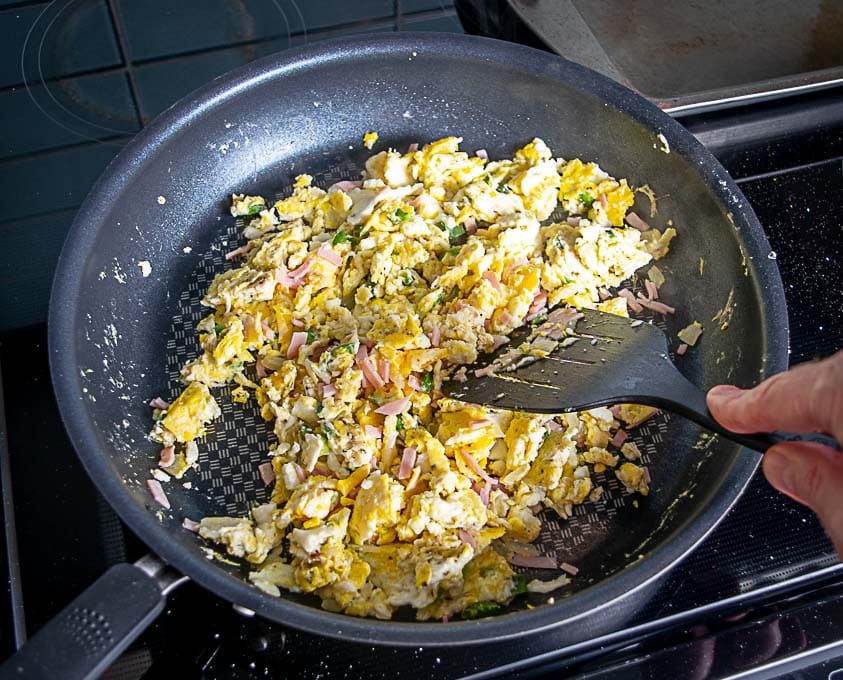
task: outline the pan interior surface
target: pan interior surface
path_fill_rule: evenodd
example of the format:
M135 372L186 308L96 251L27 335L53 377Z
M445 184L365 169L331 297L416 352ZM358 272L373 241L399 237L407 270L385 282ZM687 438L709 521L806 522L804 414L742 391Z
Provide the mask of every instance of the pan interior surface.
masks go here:
M156 446L145 438L151 426L149 399L178 394L178 369L200 352L193 326L209 311L198 302L215 274L232 266L222 255L244 242L227 206L232 192L281 196L300 172L314 173L318 187L356 176L370 152L361 147L362 134L375 129L381 137L374 151L458 134L466 151L485 148L492 159L505 156L538 135L558 157L588 159L634 186L649 185L658 197L658 213L650 223L664 229L669 218L679 233L668 257L658 263L667 279L661 295L678 309L665 325L671 335L695 319L706 327L704 339L677 364L689 379L704 388L724 382L747 386L786 366L786 317L781 286L764 234L736 186L715 160L672 120L629 91L579 66L523 47L476 38L411 34L348 39L271 57L215 81L166 112L117 157L81 209L62 256L53 293L50 324L51 359L59 403L72 440L95 483L128 524L162 557L208 588L271 619L316 632L371 642L402 644L451 644L519 635L575 620L642 586L691 549L729 508L755 469L756 459L733 444L705 436L686 420L661 416L647 423L636 436L653 477L651 493L634 507L609 474L603 483L608 492L600 501L579 506L571 520L549 517L540 541L545 549L578 566L580 574L552 605L518 598L505 614L484 621L447 623L360 620L319 610L316 598L286 593L281 599L265 595L242 581L243 568L207 558L208 546L180 526L184 517L242 514L269 496L257 472L273 435L256 411L232 403L227 389L214 390L223 412L200 445L200 471L164 485L173 509L168 511L154 503L145 484L158 459ZM648 216L649 201L641 194L636 210ZM143 276L141 261L149 262L151 274Z

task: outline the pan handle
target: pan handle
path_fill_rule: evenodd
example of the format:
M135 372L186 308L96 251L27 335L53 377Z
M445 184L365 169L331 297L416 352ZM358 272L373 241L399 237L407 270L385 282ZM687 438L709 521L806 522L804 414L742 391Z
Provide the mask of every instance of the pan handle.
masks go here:
M155 555L148 555L134 564L119 564L112 567L43 627L17 652L0 666L0 679L17 678L77 680L97 677L147 628L163 609L167 595L172 589L186 581L186 577L172 571Z

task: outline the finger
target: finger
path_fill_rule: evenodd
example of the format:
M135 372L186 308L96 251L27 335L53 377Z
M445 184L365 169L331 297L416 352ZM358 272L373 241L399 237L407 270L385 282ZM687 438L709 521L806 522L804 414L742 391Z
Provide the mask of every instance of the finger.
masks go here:
M788 442L773 446L766 452L763 462L763 472L772 486L814 510L828 533L839 556L843 559L843 505L839 501L843 483L843 454L820 444L805 442Z
M833 435L839 442L843 437L843 350L825 360L801 365L766 380L753 389L743 390L729 386L719 386L710 390L707 396L707 403L712 414L726 428L740 433L767 432L779 429L798 432L818 431Z

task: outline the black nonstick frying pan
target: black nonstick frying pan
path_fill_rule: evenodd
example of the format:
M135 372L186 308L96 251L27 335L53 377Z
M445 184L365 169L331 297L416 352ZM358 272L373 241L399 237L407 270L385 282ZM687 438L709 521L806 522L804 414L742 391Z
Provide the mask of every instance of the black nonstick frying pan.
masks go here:
M475 621L416 623L409 616L391 621L359 619L321 610L315 598L290 593L275 599L244 582L242 567L207 558L208 546L181 526L184 517L243 513L267 496L256 467L265 457L269 437L252 411L232 407L225 390L217 392L224 414L200 446L201 471L188 478L192 488L167 483L170 511L153 502L145 483L157 460L156 447L145 438L150 426L149 398L175 396L177 368L197 353L193 326L202 313L197 301L213 275L228 266L221 255L241 237L226 208L232 191L275 195L289 187L295 174L316 169L316 183L322 186L357 173L368 153L360 144L364 131L378 130L383 149L460 134L468 151L483 148L495 159L540 135L558 156L593 159L612 174L652 188L659 199L655 227L672 220L679 233L669 256L659 264L667 279L661 294L678 308L666 325L671 334L697 318L707 327L701 343L677 362L683 373L702 388L726 381L748 386L787 367L787 319L781 282L761 227L741 192L716 160L680 125L631 91L587 69L539 51L487 39L426 34L359 36L282 53L219 78L161 115L116 157L80 210L63 250L53 289L49 329L51 368L64 422L82 462L101 493L158 558L112 568L2 667L6 674L20 667L26 676L82 677L102 670L162 609L166 591L186 576L224 598L269 619L312 632L375 644L450 645L484 642L555 628L562 641L590 627L609 607L653 581L692 549L725 514L757 467L757 456L721 439L702 437L699 429L680 418L652 420L637 435L654 479L651 493L636 510L608 478L606 499L582 507L565 523L549 518L542 540L581 572L553 603L518 598L499 616ZM143 277L140 261L149 261L152 274ZM646 215L650 205L642 195L638 211Z

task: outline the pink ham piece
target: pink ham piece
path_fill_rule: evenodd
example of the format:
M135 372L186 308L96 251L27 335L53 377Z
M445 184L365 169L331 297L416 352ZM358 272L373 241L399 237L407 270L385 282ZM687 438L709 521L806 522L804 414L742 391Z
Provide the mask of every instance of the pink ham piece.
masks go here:
M416 462L417 451L416 447L405 447L399 467L397 475L399 480L404 480L410 478L414 466Z
M559 431L562 429L561 425L554 420L550 420L544 424L545 428L550 431Z
M513 555L509 560L510 564L523 567L537 569L559 569L556 561L553 557L546 555L529 556L523 555Z
M477 369L475 369L474 373L477 378L484 377L494 375L494 370L495 366L492 364L487 365L487 366Z
M431 344L434 348L438 348L440 346L441 336L441 331L440 327L436 324L431 331L430 336Z
M477 419L469 421L468 426L470 430L476 430L484 428L492 424L492 421L488 419Z
M468 464L472 471L488 483L495 486L499 483L488 475L480 466L474 457L464 450L460 450L459 453Z
M626 299L628 305L631 310L635 313L639 313L644 310L642 306L636 299L632 292L626 288L623 288L618 291L618 296Z
M370 425L365 425L364 428L365 433L369 436L376 439L382 437L382 430L376 426Z
M489 282L496 291L501 292L502 290L500 282L496 274L492 271L487 271L483 273L482 278Z
M266 369L259 359L255 365L256 372L256 376L260 379L265 378L267 374Z
M362 181L342 180L344 181L337 182L329 187L328 192L331 193L334 191L340 191L347 192L353 189L358 188L362 185Z
M572 576L576 576L579 572L578 568L566 562L561 562L558 567L563 571Z
M149 402L149 406L155 409L165 410L169 408L170 404L159 397L156 397Z
M628 434L622 429L618 429L611 441L611 444L617 448L621 447L628 437Z
M473 535L464 529L460 528L458 531L458 535L461 541L466 544L470 546L474 550L476 550L476 541Z
M297 268L289 272L289 277L300 285L304 282L304 278L311 270L314 263L312 258L308 258Z
M321 393L323 398L327 398L335 396L337 392L336 386L333 383L321 384Z
M546 308L547 293L543 290L541 288L535 296L526 316L526 320L529 321L539 316Z
M508 337L501 335L492 335L493 343L493 348L496 349L507 343L509 341Z
M227 252L224 256L226 260L230 260L241 255L248 253L251 248L251 246L247 244L231 251Z
M488 154L486 150L487 149L478 149L476 152L476 156L485 160L488 160Z
M468 234L472 234L477 231L477 227L476 220L471 217L464 220L463 225L465 229Z
M547 322L551 324L556 324L567 325L582 318L583 314L579 312L574 308L568 307L561 307L555 309L548 315Z
M519 267L529 264L528 259L519 259L504 269L502 276L502 279L505 281L513 270Z
M293 326L298 328L302 328L304 327L304 323L302 320L298 319L292 319L291 322Z
M374 412L381 415L397 415L404 412L409 406L411 398L409 394L403 398L388 402L377 408Z
M640 305L652 311L663 315L675 313L675 308L661 302L647 299L639 294L637 301Z
M419 150L418 149L419 145L418 143L413 143L408 146L408 147L407 153L414 153Z
M567 224L571 226L575 227L579 226L580 223L582 218L579 216L569 216L566 220Z
M271 462L265 462L258 466L259 473L262 480L266 486L270 485L275 479L275 473Z
M490 494L492 489L492 484L487 481L481 488L479 494L481 501L485 507L489 505L490 498Z
M606 195L607 194L601 194L599 197L599 201L603 209L606 210L608 207L608 199Z
M261 323L261 328L264 335L267 339L271 340L275 338L275 331L271 328L266 320L262 318Z
M182 527L189 531L194 533L198 533L200 524L189 518L183 518Z
M390 378L390 367L389 362L385 359L380 359L378 362L378 372L382 379L385 385L389 382Z
M173 465L175 461L175 451L174 446L168 446L161 449L160 454L160 459L158 465L163 468L167 468Z
M415 373L411 373L408 377L407 384L413 389L420 392L423 391L418 375Z
M631 226L640 231L643 232L647 231L651 229L650 225L641 218L634 212L629 212L625 217L625 221Z
M330 263L336 266L340 266L343 261L342 257L327 244L323 244L316 252L317 256Z
M166 509L170 509L171 506L167 496L160 482L154 479L150 479L146 482L149 490L154 500Z
M598 295L601 301L604 301L610 298L611 296L610 292L604 288L599 288L598 291Z
M300 483L304 482L307 476L304 470L297 462L293 464L297 478Z
M290 273L284 265L278 266L275 271L275 279L277 283L288 289L293 289L300 286L301 282L297 279L293 278Z
M314 466L313 470L313 474L324 476L331 476L332 472L325 463L319 462Z
M511 323L512 319L511 315L508 311L503 309L498 317L498 324L503 326L507 326Z
M368 356L368 351L365 345L361 344L355 356L355 361L357 365L361 370L365 378L374 389L378 389L384 386L384 382L372 364L371 360Z
M689 347L689 345L685 343L681 343L683 344L680 344L676 351L676 354L681 356L684 355Z
M307 332L303 331L297 331L292 334L287 353L287 358L292 359L296 358L301 347L307 343Z
M652 481L652 479L649 470L647 466L643 466L643 476L645 483L649 485Z
M654 282L648 279L644 281L648 299L652 301L654 300L658 300L658 288Z

